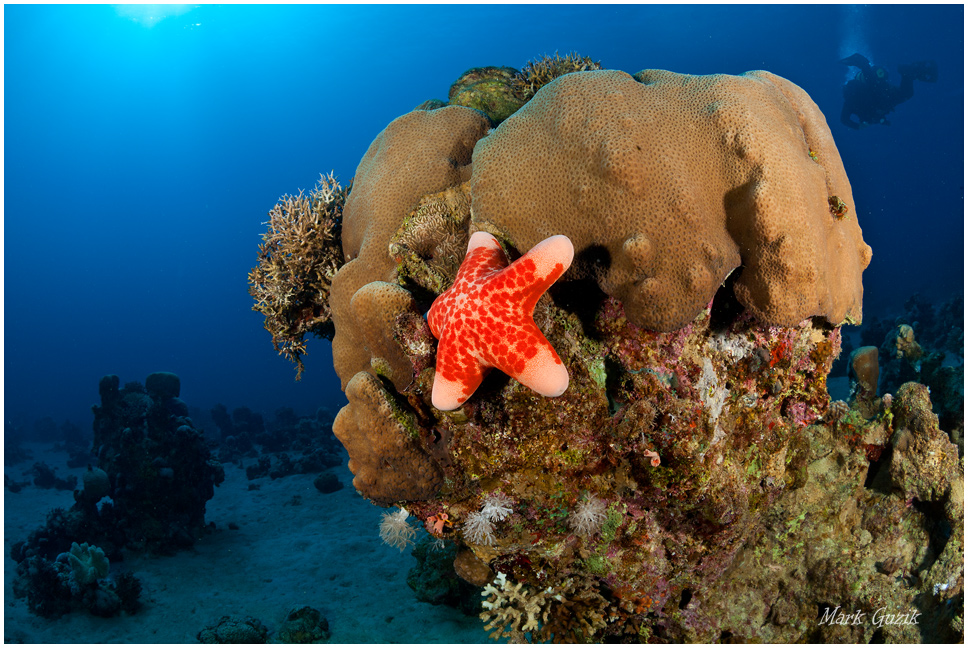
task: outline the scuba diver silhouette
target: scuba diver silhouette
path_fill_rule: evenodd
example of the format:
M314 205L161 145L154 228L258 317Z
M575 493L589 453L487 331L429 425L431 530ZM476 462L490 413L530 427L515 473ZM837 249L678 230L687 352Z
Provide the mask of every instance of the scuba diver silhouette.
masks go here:
M898 70L901 75L901 86L895 86L889 83L887 70L880 66L872 66L866 57L857 52L839 62L860 69L855 77L843 86L844 104L841 114L841 121L845 126L857 130L873 124L890 125L885 117L899 104L913 97L914 92L913 85L914 80L934 83L938 77L938 69L936 61L924 61L899 66ZM857 116L859 121L853 121L852 116Z

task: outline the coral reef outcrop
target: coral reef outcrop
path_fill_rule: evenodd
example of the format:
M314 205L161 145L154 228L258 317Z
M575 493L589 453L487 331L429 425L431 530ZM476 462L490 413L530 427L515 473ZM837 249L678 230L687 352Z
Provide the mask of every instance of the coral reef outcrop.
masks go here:
M861 344L878 347L879 377L879 394L893 394L905 382L918 382L930 388L933 411L939 416L942 428L949 433L963 456L964 402L964 337L963 330L964 302L963 295L957 295L937 304L930 303L918 293L907 300L902 313L896 317L867 319L860 331Z
M295 644L326 643L330 637L328 621L319 610L309 606L300 606L290 610L273 638L274 643Z
M94 444L100 469L107 473L111 481L111 508L117 526L123 530L127 547L168 554L178 549L192 546L205 530L205 503L214 496L214 489L225 477L220 463L212 458L201 433L177 406L178 376L153 374L146 383L154 385L152 393L139 383L133 382L118 390L118 376L108 376L101 380L102 405L94 407Z
M356 490L381 506L400 506L380 524L384 540L402 549L412 542L414 517L438 540L455 542L454 572L484 590L483 618L495 638L536 641L648 641L652 642L946 640L958 634L963 614L963 461L932 413L927 391L912 383L881 399L870 367L855 367L869 394L867 409L829 401L826 379L841 349L841 325L861 321L862 273L870 261L846 175L822 113L800 87L767 72L708 76L587 70L557 76L491 132L481 114L455 106L416 111L394 121L372 144L359 168L347 206L342 240L346 260L333 281L334 363L349 401L333 424L348 452ZM434 406L435 357L440 351L422 314L454 283L469 237L486 230L512 261L549 236L565 234L574 242L574 265L534 306L534 322L569 372L567 390L552 399L542 396L508 376L493 371L461 406L449 412ZM930 618L931 624L886 623L884 613ZM848 625L835 621L846 610L864 614L867 622Z
M110 562L122 559L122 549L164 554L190 547L206 530L205 505L225 476L221 464L212 458L201 433L187 416L187 406L179 399L180 383L177 374L156 373L149 375L145 385L133 381L121 388L118 375L105 376L99 383L101 406L94 406L94 446L99 466L89 467L83 478L83 488L74 492L75 503L69 510L55 509L48 514L46 524L12 545L11 556L17 564L16 596L27 599L29 610L43 616L59 616L81 606L97 616L109 616L138 609L141 586L137 578L124 572L109 573Z

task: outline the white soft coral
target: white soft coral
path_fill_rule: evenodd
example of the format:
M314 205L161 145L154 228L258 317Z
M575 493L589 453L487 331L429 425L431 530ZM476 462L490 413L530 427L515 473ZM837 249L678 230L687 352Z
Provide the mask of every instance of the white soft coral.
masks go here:
M484 544L491 545L494 541L493 530L494 532L494 526L490 519L481 512L471 512L466 518L463 529L463 534L466 540L475 544Z
M511 514L513 501L510 497L499 492L493 492L485 495L480 512L469 513L463 526L463 536L469 541L476 544L486 544L490 545L494 543L494 522L506 520Z
M512 512L511 506L513 501L510 497L499 492L491 492L485 498L480 513L491 521L504 521Z
M380 537L385 543L402 551L413 542L416 531L406 520L409 515L405 508L400 508L397 512L391 513L384 513L381 520L380 529Z
M586 499L578 504L569 517L569 524L575 533L587 537L597 532L606 518L606 512L607 504L602 500L594 496L590 496Z

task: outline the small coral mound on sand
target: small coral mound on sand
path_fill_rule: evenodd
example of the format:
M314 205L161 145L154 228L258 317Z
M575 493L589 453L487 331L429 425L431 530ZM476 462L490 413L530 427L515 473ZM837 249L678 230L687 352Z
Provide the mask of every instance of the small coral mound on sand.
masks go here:
M250 293L257 303L252 308L265 316L265 328L270 332L275 349L297 365L297 378L305 368L301 358L306 352L305 334L309 333L331 339L334 331L328 303L332 277L344 261L340 240L343 207L348 191L340 185L333 175L322 176L310 194L284 195L269 213L268 229L259 248L259 264L249 272Z
M130 573L122 572L109 576L109 561L101 548L90 544L73 542L69 552L61 552L52 561L24 543L16 543L11 550L11 556L18 561L13 587L14 597L26 599L29 611L45 618L57 618L76 609L85 609L95 616L112 617L122 612L133 613L140 607L141 582Z
M254 644L267 643L269 632L266 626L256 618L249 616L230 616L226 615L219 618L216 623L200 631L197 636L199 643L208 644Z

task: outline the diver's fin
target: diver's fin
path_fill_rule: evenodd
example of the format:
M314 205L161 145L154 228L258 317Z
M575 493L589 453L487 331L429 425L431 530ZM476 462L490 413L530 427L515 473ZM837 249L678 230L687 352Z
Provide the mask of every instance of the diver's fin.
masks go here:
M850 66L862 68L870 66L870 63L866 57L859 53L856 53L852 55L842 59L839 62Z

